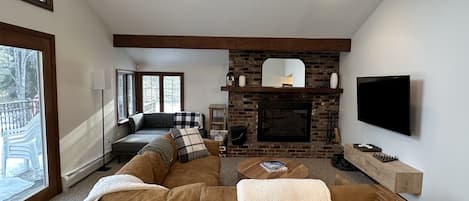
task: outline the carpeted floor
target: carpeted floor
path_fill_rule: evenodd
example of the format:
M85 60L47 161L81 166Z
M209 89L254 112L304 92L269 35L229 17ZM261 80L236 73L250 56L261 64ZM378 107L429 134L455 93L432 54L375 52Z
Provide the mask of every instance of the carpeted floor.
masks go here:
M95 172L84 179L75 185L68 189L68 191L62 193L53 198L51 201L83 201L86 197L93 186L100 178L106 176L111 175L118 171L125 163L117 163L117 160L113 160L106 166L111 167L111 169L105 172Z
M310 178L321 179L329 185L334 185L335 175L338 174L347 179L353 183L372 183L374 182L360 172L346 172L338 170L330 165L330 159L319 159L301 158L297 158L297 160L303 163L309 170ZM117 163L115 160L107 165L113 169L106 172L95 172L65 192L53 198L52 201L82 201L86 196L96 182L102 177L113 174L126 163ZM241 157L226 157L221 159L221 164L222 164L220 180L221 185L228 186L234 186L238 182L236 167L238 162L245 159Z

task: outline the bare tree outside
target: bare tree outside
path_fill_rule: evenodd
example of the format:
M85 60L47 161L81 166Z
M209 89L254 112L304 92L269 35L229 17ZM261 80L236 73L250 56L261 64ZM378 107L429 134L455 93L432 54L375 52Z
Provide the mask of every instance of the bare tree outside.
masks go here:
M32 50L4 46L0 46L0 102L6 102L16 100L34 99L38 94L38 78L37 71L39 63L38 58L39 52Z

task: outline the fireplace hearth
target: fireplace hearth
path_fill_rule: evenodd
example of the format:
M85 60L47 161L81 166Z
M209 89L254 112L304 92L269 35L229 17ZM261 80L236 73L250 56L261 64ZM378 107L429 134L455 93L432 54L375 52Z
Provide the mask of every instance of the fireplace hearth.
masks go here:
M259 142L310 142L311 115L312 107L312 103L284 102L261 102L258 106L258 127L257 138Z

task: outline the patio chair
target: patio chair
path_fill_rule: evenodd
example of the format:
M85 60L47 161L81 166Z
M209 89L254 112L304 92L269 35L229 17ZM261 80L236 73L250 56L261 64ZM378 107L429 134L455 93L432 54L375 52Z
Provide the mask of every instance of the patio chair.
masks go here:
M24 126L20 128L5 131L2 133L3 143L3 153L1 157L2 159L2 176L6 176L6 164L8 158L22 158L28 160L28 168L30 161L33 168L35 174L40 169L40 165L39 161L38 156L42 151L42 136L41 119L41 115L36 115Z

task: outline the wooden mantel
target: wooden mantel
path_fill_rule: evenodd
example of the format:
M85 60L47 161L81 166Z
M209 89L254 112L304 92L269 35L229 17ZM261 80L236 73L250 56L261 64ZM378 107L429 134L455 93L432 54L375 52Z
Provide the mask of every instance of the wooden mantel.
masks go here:
M148 48L176 48L199 49L216 49L239 50L262 50L285 51L317 51L340 52L350 52L351 48L351 39L320 39L298 38L280 38L246 37L223 37L201 36L180 36L158 35L127 35L115 34L113 39L114 47Z
M238 93L300 93L321 94L341 94L343 91L343 89L317 88L311 88L289 87L284 87L280 88L272 87L226 87L225 86L221 87L221 91L226 91Z

